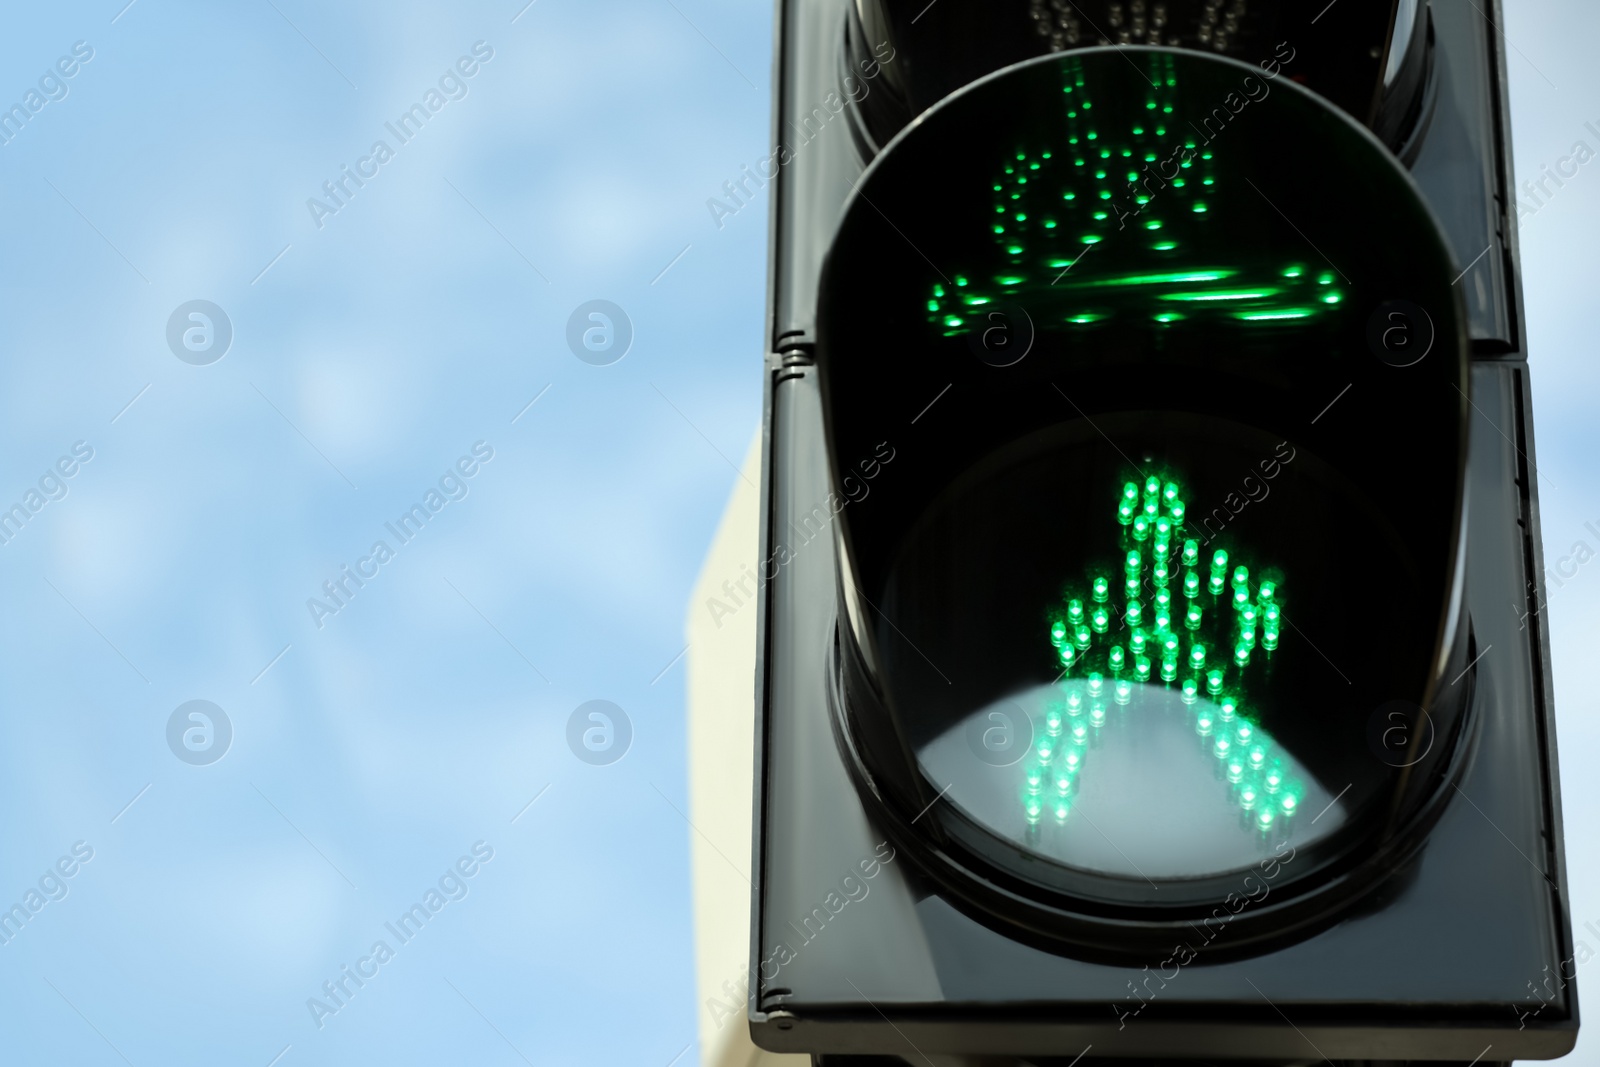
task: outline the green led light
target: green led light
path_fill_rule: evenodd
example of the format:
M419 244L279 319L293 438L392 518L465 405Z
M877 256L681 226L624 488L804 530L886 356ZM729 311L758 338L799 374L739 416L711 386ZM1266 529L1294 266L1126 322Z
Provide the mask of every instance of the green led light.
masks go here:
M1264 767L1266 759L1266 751L1263 745L1258 744L1250 748L1248 757L1251 769L1259 771Z
M1082 696L1078 691L1072 691L1067 698L1067 711L1069 716L1075 717L1081 714L1082 708Z
M1279 805L1285 817L1291 816L1298 810L1299 798L1292 793L1283 796L1279 802Z
M1249 604L1249 594L1247 589L1243 587L1235 587L1233 594L1233 605L1237 610Z
M1103 576L1096 576L1093 581L1092 587L1093 593L1093 599L1098 603L1105 603L1109 598L1109 581Z
M1144 653L1147 643L1147 638L1143 631L1139 629L1134 629L1130 636L1130 647L1136 655Z
M1070 667L1075 658L1075 651L1073 647L1070 643L1063 642L1059 647L1059 658L1064 667Z
M1331 285L1334 279L1334 275L1329 272L1324 272L1319 275L1317 280L1319 285Z
M1190 666L1197 671L1203 671L1205 666L1206 658L1206 652L1204 646L1199 644L1194 644L1191 648L1189 655Z
M1198 574L1193 571L1188 571L1185 575L1183 585L1183 593L1185 597L1192 598L1198 596L1200 584Z
M1177 676L1177 663L1175 659L1162 661L1160 674L1163 681L1168 682L1172 682L1176 680Z
M1176 527L1181 527L1186 517L1186 504L1181 500L1175 500L1171 505L1169 510L1172 524Z
M1139 550L1132 550L1127 553L1125 561L1125 571L1130 575L1136 575L1140 572L1142 564L1142 558Z
M1277 294L1280 290L1268 287L1246 290L1195 292L1164 294L1159 299L1186 302L1213 302L1263 299Z
M1181 689L1181 699L1186 704L1193 704L1197 701L1198 687L1196 682L1192 677L1183 681Z
M1122 646L1113 646L1109 655L1109 662L1111 669L1115 672L1119 672L1123 670L1125 665L1125 654Z
M1192 211L1195 213L1205 213L1207 210L1206 204L1197 201L1192 207Z
M1275 822L1274 812L1270 809L1263 809L1256 815L1256 823L1258 828L1263 834L1271 831Z
M1202 621L1202 610L1198 604L1190 604L1186 612L1185 619L1185 627L1191 631L1199 629ZM1194 574L1191 572L1191 578Z
M1220 760L1226 760L1231 752L1232 745L1229 739L1225 736L1218 736L1212 747L1213 755Z
M967 306L980 306L988 304L991 302L990 298L981 296L972 295L968 295L963 298L963 304Z
M1268 652L1275 651L1279 643L1280 632L1275 628L1268 627L1263 630L1262 639L1262 648Z
M1161 229L1163 224L1158 220L1150 220L1145 224L1145 228L1152 231Z
M1173 312L1166 312L1153 315L1153 321L1159 324L1166 325L1182 320L1184 316L1179 313Z
M1328 293L1321 297L1321 301L1326 304L1336 304L1342 301L1342 295L1336 291Z
M1104 726L1106 719L1106 710L1103 703L1096 703L1091 709L1089 719L1090 725L1097 729Z
M1198 565L1198 559L1199 545L1197 540L1190 539L1184 542L1182 561L1185 567L1194 567Z
M1225 578L1220 574L1215 571L1209 577L1208 590L1212 595L1218 595L1223 592L1225 584Z
M1091 615L1091 625L1095 633L1106 633L1109 625L1109 614L1105 608L1101 607L1097 607Z
M1151 662L1149 658L1145 656L1138 656L1135 660L1135 673L1138 680L1142 682L1149 680L1151 669Z
M1101 242L1102 238L1097 235L1090 234L1082 236L1080 239L1083 244L1090 245L1096 244Z
M1098 697L1103 695L1104 678L1099 672L1090 672L1088 676L1088 689L1091 697Z
M1246 587L1248 583L1249 572L1247 567L1242 565L1235 567L1232 576L1232 584L1236 587Z
M1143 541L1147 539L1149 535L1149 523L1145 516L1141 514L1133 520L1133 534L1136 540Z
M1226 777L1230 784L1239 785L1242 781L1244 774L1244 766L1237 756L1233 756L1226 763Z
M1248 664L1250 656L1250 645L1241 641L1236 647L1234 653L1234 660L1236 665L1241 669Z
M1142 606L1139 601L1135 600L1129 602L1125 614L1125 622L1131 627L1136 627L1142 625L1143 613Z
M1253 810L1259 798L1259 794L1257 790L1253 785L1245 784L1240 788L1239 798L1241 806L1247 811Z
M1253 727L1247 722L1240 722L1235 730L1235 736L1237 743L1243 746L1248 746L1253 738L1254 733Z
M949 327L958 327L962 325L964 320L957 316L952 315L945 318L945 325Z
M1304 272L1304 267L1296 265L1286 268L1283 272L1283 276L1287 278L1298 278L1302 276Z
M1170 251L1177 248L1177 243L1170 241L1163 241L1152 245L1152 249L1156 251Z
M1122 492L1122 498L1131 504L1139 502L1139 488L1137 484L1132 481L1125 483Z
M1120 679L1115 683L1114 690L1114 699L1118 705L1126 705L1130 702L1132 690L1131 683L1124 679Z
M1052 624L1051 631L1051 635L1052 643L1058 646L1065 640L1067 632L1065 624L1058 620Z
M1228 553L1224 550L1217 550L1212 557L1212 567L1213 573L1225 572L1228 564Z
M1085 611L1083 602L1078 599L1071 599L1068 605L1068 618L1074 626L1082 623L1085 616Z
M1224 671L1213 669L1206 674L1208 695L1215 696L1219 695L1222 689L1224 681Z
M1046 715L1045 725L1047 733L1052 737L1059 736L1062 730L1062 718L1059 710L1051 709Z
M1011 245L1007 247L1008 254L1017 255L1022 254L1024 250L1022 246L1018 245Z
M1090 629L1086 626L1080 626L1076 629L1074 643L1079 650L1087 649L1090 645L1092 638Z
M1311 317L1315 314L1315 310L1310 308L1289 308L1281 310L1257 312L1242 312L1236 313L1235 317L1243 321L1268 321L1297 320Z
M1028 797L1024 803L1024 808L1027 819L1030 824L1034 824L1038 822L1041 817L1042 811L1042 801L1037 797Z
M1221 720L1225 723L1231 723L1237 714L1237 701L1231 697L1224 697L1220 704L1219 712Z

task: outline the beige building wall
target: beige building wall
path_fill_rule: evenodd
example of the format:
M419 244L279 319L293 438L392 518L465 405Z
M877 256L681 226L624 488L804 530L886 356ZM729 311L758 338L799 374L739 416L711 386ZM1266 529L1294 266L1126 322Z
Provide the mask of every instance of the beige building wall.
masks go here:
M686 620L689 789L696 958L698 1026L703 1067L809 1067L810 1057L766 1053L752 1045L746 1021L749 959L757 611L754 578L758 557L761 443L759 430L749 448L690 601Z

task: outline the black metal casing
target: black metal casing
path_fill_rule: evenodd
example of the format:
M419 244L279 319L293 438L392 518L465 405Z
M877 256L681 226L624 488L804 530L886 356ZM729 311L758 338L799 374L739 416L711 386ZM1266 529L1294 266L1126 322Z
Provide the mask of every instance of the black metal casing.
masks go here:
M822 405L812 358L820 265L865 162L844 116L826 103L841 96L849 0L779 0L774 135L790 152L773 183L761 521L762 596L758 649L750 1027L759 1046L779 1051L900 1057L916 1063L928 1055L1005 1057L1222 1058L1288 1063L1377 1059L1499 1062L1564 1055L1576 1041L1577 1015L1559 803L1549 651L1537 605L1544 600L1532 428L1518 273L1503 51L1489 19L1466 1L1433 3L1434 62L1427 125L1403 157L1446 232L1459 264L1471 338L1473 419L1467 468L1467 604L1476 637L1476 753L1423 850L1353 911L1322 933L1224 962L1196 961L1159 980L1160 954L1144 969L1093 963L1019 942L952 905L875 827L848 773L829 712L838 566ZM949 428L914 420L944 384L907 375L903 413L884 413L887 441L896 450ZM854 85L879 90L857 70Z

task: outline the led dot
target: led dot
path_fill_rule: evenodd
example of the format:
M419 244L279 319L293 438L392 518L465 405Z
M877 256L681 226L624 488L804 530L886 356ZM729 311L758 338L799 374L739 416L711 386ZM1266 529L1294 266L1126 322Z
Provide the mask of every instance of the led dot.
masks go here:
M1047 736L1039 740L1036 744L1036 753L1041 763L1049 763L1053 756L1055 751L1055 741Z
M1248 664L1250 655L1250 645L1242 641L1236 646L1234 654L1234 660L1237 666L1242 668Z
M1260 603L1264 606L1270 604L1274 601L1276 590L1276 584L1271 581L1263 581L1259 587L1258 592L1258 598Z
M1198 734L1203 737L1209 736L1212 731L1214 724L1213 718L1209 712L1202 711L1197 718L1196 723L1196 729Z
M1076 654L1073 644L1064 641L1059 647L1059 658L1064 666L1070 666L1074 661Z
M1097 672L1091 672L1088 676L1088 690L1091 697L1098 697L1102 695L1103 689L1103 676Z
M1298 798L1291 793L1282 797L1279 803L1281 809L1286 817L1294 814L1298 807Z
M1088 729L1086 725L1080 722L1074 724L1071 730L1072 739L1075 744L1082 745L1087 744L1088 738Z
M1149 658L1145 656L1137 656L1135 662L1135 671L1138 681L1148 681L1151 671L1151 662Z
M1260 745L1256 745L1250 749L1249 758L1251 768L1255 770L1260 770L1264 767L1266 756L1264 747Z
M1198 604L1190 604L1186 612L1185 619L1185 627L1191 630L1196 630L1200 627L1202 620L1202 611ZM1193 577L1192 571L1190 577Z
M1131 697L1132 688L1131 684L1126 680L1119 680L1115 683L1114 690L1114 699L1120 705L1124 705L1128 704Z
M1219 550L1214 553L1212 560L1212 570L1225 573L1228 561L1228 553L1224 550Z
M1130 644L1133 652L1137 655L1143 653L1146 647L1147 641L1146 635L1142 631L1135 629L1131 635Z
M1125 571L1129 574L1138 574L1142 565L1142 558L1140 554L1137 550L1132 550L1128 552L1125 561Z
M1068 694L1067 701L1067 711L1069 716L1076 716L1082 713L1082 697L1080 693L1075 690Z
M1242 781L1244 770L1243 764L1235 757L1229 760L1226 767L1226 776L1229 782L1237 785Z
M1264 833L1269 832L1273 826L1275 821L1274 812L1270 809L1264 809L1256 815L1256 822L1259 830Z
M1186 597L1191 598L1198 596L1200 585L1198 574L1193 571L1188 571L1185 576L1183 586L1183 592Z
M1133 533L1136 540L1142 541L1148 538L1149 532L1149 524L1146 518L1142 514L1133 521Z
M1243 587L1236 587L1233 594L1233 604L1236 609L1241 609L1249 605L1249 594L1247 588Z
M1245 785L1241 788L1239 797L1241 805L1246 811L1252 810L1255 806L1259 798L1258 792L1254 786L1250 785Z
M1198 686L1196 682L1192 677L1184 681L1182 685L1181 698L1185 704L1193 704L1196 702L1198 693Z
M1236 728L1235 733L1236 739L1240 745L1248 745L1254 736L1254 731L1251 725L1247 722L1241 721Z
M1219 736L1216 740L1213 746L1213 752L1217 759L1226 759L1230 753L1232 745L1229 739L1225 736Z
M1225 580L1223 576L1214 572L1211 576L1208 582L1208 591L1213 595L1219 595L1224 591Z
M1106 633L1109 625L1109 612L1103 607L1097 607L1091 615L1091 625L1095 633Z
M1092 638L1091 632L1088 626L1079 626L1075 633L1074 643L1079 650L1086 650L1090 645ZM1248 650L1246 650L1246 658L1248 655Z
M1119 523L1125 526L1129 525L1135 520L1135 509L1133 505L1125 502L1119 505L1118 516ZM1068 321L1079 322L1088 322L1093 320L1085 316L1078 316Z
M1124 669L1125 663L1125 652L1121 646L1114 646L1111 650L1109 656L1109 662L1111 670L1115 672L1119 672Z
M1199 644L1195 644L1191 648L1189 655L1190 665L1196 670L1203 670L1205 665L1206 657L1206 652L1204 646Z
M1237 712L1237 703L1235 699L1231 697L1226 697L1221 701L1220 708L1220 717L1223 722L1230 722L1234 720Z
M1051 639L1053 644L1059 646L1065 638L1067 632L1065 624L1058 620L1051 625Z
M1092 587L1093 593L1093 598L1096 602L1103 603L1107 601L1109 597L1109 581L1103 576L1098 576L1094 578Z
M1024 804L1024 808L1027 820L1032 825L1038 822L1042 813L1042 803L1038 797L1028 797Z
M1172 659L1163 659L1161 666L1161 677L1163 681L1172 682L1177 679L1178 668L1176 658Z
M1071 599L1068 604L1068 618L1074 625L1082 622L1084 618L1084 605L1082 601L1078 599Z
M1055 817L1058 822L1065 822L1069 816L1071 809L1070 802L1063 798L1056 801L1053 811Z
M1046 720L1045 722L1047 733L1052 736L1059 736L1062 729L1062 719L1060 711L1052 708L1046 715Z
M1193 205L1192 209L1194 213L1204 213L1208 210L1205 204L1201 202L1197 202Z
M1224 683L1224 674L1222 670L1213 669L1207 673L1207 690L1209 695L1216 696L1220 694Z
M1126 622L1130 626L1138 626L1142 624L1143 614L1143 609L1142 604L1136 600L1129 602L1125 615Z
M1041 766L1034 764L1030 764L1026 771L1026 782L1027 786L1030 791L1036 791L1042 787L1044 772Z
M1092 727L1099 728L1104 726L1106 719L1106 711L1103 704L1098 703L1091 708L1089 720Z

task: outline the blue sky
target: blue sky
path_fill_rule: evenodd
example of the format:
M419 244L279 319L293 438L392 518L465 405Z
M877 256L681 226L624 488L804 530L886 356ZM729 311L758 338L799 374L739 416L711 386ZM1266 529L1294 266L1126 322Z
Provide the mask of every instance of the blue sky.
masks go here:
M50 99L0 151L1 498L17 503L77 441L94 453L0 551L0 674L5 680L0 898L18 901L79 840L94 854L0 952L8 1056L19 1062L252 1064L353 1062L666 1063L695 1037L684 763L682 632L686 597L759 414L765 206L713 225L704 201L768 140L769 8L704 0L607 4L488 2L430 6L259 0L233 5L118 0L13 9L0 45L0 99L21 101L45 74ZM619 763L591 767L567 749L567 717L589 699L613 700L633 723L632 748ZM566 345L568 315L592 298L622 306L635 332L626 358L606 367L579 361ZM192 767L168 749L166 722L179 705L199 698L221 707L234 733L222 760ZM219 305L234 333L221 360L192 366L167 347L168 316L191 299ZM480 840L494 854L403 948L385 929ZM494 454L403 548L386 529L479 441ZM305 603L382 538L396 551L319 630ZM305 1003L383 939L396 951L336 1014L315 1019ZM394 153L331 217L306 206L382 138ZM480 57L445 82L444 104L404 146L386 129L479 43ZM93 58L54 67L81 40Z
M0 951L7 1051L19 1062L312 1064L342 1062L667 1063L695 1038L684 762L682 634L685 600L758 417L766 201L715 226L704 202L769 148L770 5L710 0L463 2L446 6L96 0L15 9L0 40L0 103L62 91L0 148L0 376L0 507L55 493L0 550L0 676L2 680L0 903L56 893ZM1594 280L1600 265L1600 163L1590 163L1522 228L1546 544L1553 561L1600 523L1594 455ZM1518 172L1555 164L1600 119L1600 11L1570 0L1554 9L1513 2L1507 12ZM1600 564L1584 567L1550 603L1575 920L1600 923L1600 863L1582 831L1600 816L1600 783L1584 772L1600 747L1589 651L1600 637ZM319 629L305 603L351 566L480 441L494 456ZM614 701L632 721L632 749L609 766L581 763L566 745L572 711L593 698ZM593 298L622 306L635 336L621 361L595 367L567 350L568 316ZM165 336L174 309L193 299L217 304L233 329L226 355L204 366L177 359ZM233 734L221 760L191 766L168 747L168 718L191 699L221 707ZM385 129L480 43L493 52L404 146ZM394 152L331 216L306 207L382 138ZM464 890L403 945L385 929L442 878ZM347 965L378 969L335 1013L314 1019L306 1004ZM94 54L58 82L44 76L81 40ZM81 441L93 458L46 474ZM361 965L382 938L395 958Z

